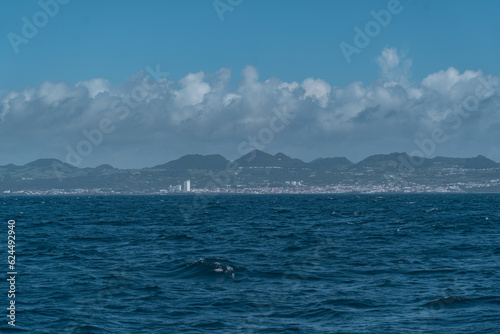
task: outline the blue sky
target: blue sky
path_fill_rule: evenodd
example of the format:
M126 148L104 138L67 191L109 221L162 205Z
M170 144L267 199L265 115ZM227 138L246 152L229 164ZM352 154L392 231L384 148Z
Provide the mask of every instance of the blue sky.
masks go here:
M391 1L265 0L219 0L232 10L224 12L222 22L212 0L144 1L116 1L72 0L65 4L58 4L58 12L25 43L18 44L16 53L9 38L13 34L23 37L23 16L33 23L33 16L43 10L38 1L3 0L0 22L0 97L3 101L2 127L15 129L15 125L33 123L38 116L29 115L35 107L47 113L43 120L54 116L55 109L59 118L48 121L50 132L41 125L27 134L21 127L15 132L36 142L53 134L41 147L30 147L29 141L20 140L18 144L3 144L0 163L14 162L21 164L42 156L56 157L64 161L67 146L75 147L82 140L81 131L95 126L103 116L105 107L92 111L98 98L123 96L145 68L159 66L163 72L168 72L162 93L179 98L182 87L199 97L154 107L147 100L133 112L145 125L136 135L123 124L103 139L83 161L82 166L108 162L123 166L142 167L171 159L186 153L221 153L233 159L241 152L234 148L264 127L273 113L261 114L254 108L281 108L284 104L278 101L253 107L248 103L222 110L232 93L244 100L253 96L264 101L265 97L243 83L253 81L263 84L259 89L272 89L264 82L272 78L287 84L298 83L302 92L293 92L302 128L294 120L284 131L275 134L264 150L274 153L281 151L307 160L317 156L346 156L357 161L369 154L416 150L415 139L423 140L440 121L424 113L418 121L434 124L426 130L416 126L410 135L400 127L393 131L409 137L381 139L375 143L371 134L380 124L356 123L364 113L385 108L380 102L371 102L353 113L343 110L351 104L344 95L361 81L363 89L377 91L376 84L382 80L396 82L407 91L433 86L425 79L441 70L445 78L458 78L454 83L477 79L479 75L500 76L499 1L455 1L400 0L398 14L391 14L391 21L347 62L339 46L343 42L354 45L355 27L364 30L367 23L374 20L371 11L386 11ZM479 129L463 126L429 155L471 155L486 154L500 162L500 153L494 146L471 144L471 137ZM33 106L33 100L25 98L24 104L12 97L30 90L37 96L47 91L58 91L82 105L68 107L56 102L62 95L45 100L46 104ZM208 96L216 91L214 78L221 69L230 70L230 77L225 78L219 114L206 114L215 105L208 105ZM441 100L430 93L407 103L410 109L422 104L446 109L451 102L449 90ZM84 82L107 86L96 95L89 90L90 101L77 100L70 90L85 86ZM348 122L349 136L334 127L318 129L313 128L331 118ZM465 99L473 90L474 83L470 82L469 88L453 86L463 94L452 103ZM172 111L170 117L147 114L155 108ZM128 150L144 156L133 162L124 154ZM236 112L242 117L222 125L219 119L232 118ZM380 61L385 49L385 62L397 59L388 69ZM481 108L492 107L497 103L488 99L482 102ZM151 123L165 122L164 131L151 127ZM213 128L208 129L200 125L189 127L202 119ZM70 128L62 128L61 119L76 123ZM298 133L304 138L300 143L289 143ZM156 133L151 139L142 137L143 131ZM197 132L196 138L184 137L186 132ZM385 119L392 113L388 110L377 117ZM309 97L317 105L303 105ZM41 0L43 4L53 4L55 0ZM458 72L445 72L452 67ZM184 145L172 145L181 140ZM466 126L472 126L470 117Z
M204 71L214 72L223 67L239 70L248 65L256 66L264 78L277 77L286 81L300 81L308 77L322 78L333 85L345 85L353 81L371 82L379 76L374 61L385 45L406 49L414 60L413 77L420 79L431 73L452 66L460 70L479 69L492 74L499 74L500 22L497 18L500 8L499 1L450 1L401 0L402 12L394 16L392 21L359 55L355 55L351 64L347 65L338 45L341 41L352 42L354 25L361 27L372 18L369 11L386 9L388 1L275 0L271 1L246 0L232 10L224 13L224 22L220 21L211 1L192 0L164 1L115 1L73 0L61 7L58 14L26 45L21 45L19 54L14 53L7 38L2 38L1 52L1 89L21 89L27 86L36 86L45 80L62 81L72 83L96 77L105 77L113 83L118 83L150 64L161 63L176 80L191 72ZM1 27L4 36L7 32L20 32L22 25L21 16L30 17L41 9L36 1L3 0Z

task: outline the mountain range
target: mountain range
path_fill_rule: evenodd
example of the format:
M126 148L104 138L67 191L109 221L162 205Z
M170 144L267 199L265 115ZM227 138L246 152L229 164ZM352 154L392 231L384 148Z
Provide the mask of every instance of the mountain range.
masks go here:
M425 183L447 182L451 180L472 182L486 178L500 177L500 164L481 155L471 158L452 158L442 157L428 158L412 157L405 153L397 153L373 155L359 162L355 163L344 157L320 158L307 162L279 153L272 155L258 150L254 150L231 162L220 154L207 155L189 154L163 164L139 169L119 169L107 164L101 165L94 168L80 168L56 159L40 159L21 166L10 164L0 167L0 191L25 189L78 188L102 188L128 190L147 190L156 191L189 179L194 187L253 187L261 185L274 186L284 186L289 181L299 181L303 184L312 185L365 182L374 183L382 183L391 178L397 179L404 175L406 181Z
M330 169L334 170L364 167L369 167L377 169L388 169L399 166L402 160L411 163L411 161L419 161L412 166L415 168L431 168L433 167L448 168L484 169L500 167L500 164L481 155L473 158L450 158L442 157L428 158L412 157L404 153L397 153L373 155L357 163L355 163L344 157L324 158L318 158L310 162L305 162L299 159L290 157L282 153L278 153L273 155L257 150L251 152L233 161L238 167L249 168L270 168L275 167L301 169L299 168L322 169ZM153 169L177 170L202 169L221 170L226 168L231 162L219 154L211 155L206 155L190 154L164 164L154 166Z

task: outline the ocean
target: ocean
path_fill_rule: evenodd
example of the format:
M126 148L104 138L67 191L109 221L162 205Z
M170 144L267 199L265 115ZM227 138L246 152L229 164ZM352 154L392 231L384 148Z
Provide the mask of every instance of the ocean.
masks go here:
M350 195L236 195L184 196L3 197L2 270L8 279L8 220L15 220L15 327L8 324L9 284L5 279L0 308L4 310L2 332L48 333L428 333L500 333L500 194L434 194Z

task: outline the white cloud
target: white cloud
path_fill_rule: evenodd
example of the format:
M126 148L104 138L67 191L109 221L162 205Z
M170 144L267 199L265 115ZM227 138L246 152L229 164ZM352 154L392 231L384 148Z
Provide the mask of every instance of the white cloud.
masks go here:
M458 70L453 67L451 67L444 71L442 70L436 73L431 74L422 80L422 86L431 89L435 90L443 95L450 93L455 86L460 83L466 83L479 76L483 74L479 71L465 71L464 73L460 74Z
M383 72L386 73L390 71L392 69L399 65L400 61L397 50L394 48L385 48L382 52L382 53L377 59L377 61Z
M223 104L225 108L226 107L232 102L241 99L241 96L237 94L230 93L226 95L225 95L223 100Z
M179 81L182 88L174 93L176 97L175 100L177 106L181 107L192 106L198 104L202 102L206 94L210 92L210 85L203 81L204 77L204 72L199 72L195 74L191 73Z
M63 83L52 83L47 81L42 83L36 93L37 97L41 99L48 104L56 104L62 100L70 97L74 94L71 87Z
M299 85L298 83L294 81L295 82L289 83L285 82L281 83L278 87L279 89L283 88L287 88L291 91L293 91L299 87Z
M409 80L410 74L410 69L412 64L412 60L406 57L406 52L401 53L395 48L391 48L385 47L380 56L376 60L381 70L382 78L390 80L397 84L407 85Z
M109 92L109 83L106 79L96 78L98 79L93 79L86 81L82 81L78 83L77 83L75 87L85 87L87 90L89 95L91 99L95 98L98 94L105 92Z
M67 145L74 147L80 140L86 140L81 131L97 128L101 119L106 117L112 120L117 130L106 135L102 143L86 159L83 165L95 165L106 162L123 166L145 167L160 163L187 153L221 153L228 157L236 157L238 144L250 137L257 138L260 130L268 128L277 111L285 109L292 110L295 116L265 147L272 151L280 151L307 159L317 156L347 156L355 160L371 154L395 151L411 151L415 149L415 140L428 138L437 126L443 129L451 140L440 145L436 153L451 156L500 154L496 144L500 139L500 98L498 94L498 78L484 76L481 71L459 71L453 68L430 74L420 82L409 82L409 61L395 49L385 48L377 60L383 72L382 78L370 84L354 82L344 87L333 86L321 79L307 78L301 84L285 82L277 78L261 80L256 68L249 66L242 70L242 80L235 89L230 88L231 70L224 68L213 74L201 72L188 74L178 82L162 80L145 91L145 95L138 102L136 93L147 73L139 73L117 87L111 87L105 79L83 81L74 86L63 83L44 82L38 87L17 91L3 92L0 98L0 164L11 162L24 163L39 157L54 157L64 160ZM463 119L459 129L454 129L446 118L456 106L476 95L479 90L483 96L476 110ZM129 116L122 121L111 106L118 101L123 108L129 100ZM473 140L480 151L474 152L463 149ZM485 87L479 78L491 83L492 87ZM139 156L131 160L132 151ZM500 156L489 156L500 161Z
M309 97L313 98L318 101L321 107L324 108L327 106L331 89L330 85L324 81L320 79L315 79L309 78L304 80L301 86L305 89L304 99Z

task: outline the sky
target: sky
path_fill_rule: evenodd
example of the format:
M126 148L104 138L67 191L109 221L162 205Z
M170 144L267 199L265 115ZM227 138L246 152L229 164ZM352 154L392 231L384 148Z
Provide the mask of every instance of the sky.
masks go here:
M187 154L220 154L232 160L256 148L272 154L280 152L308 161L321 157L344 156L356 162L374 154L401 152L427 157L443 156L470 157L482 154L500 163L500 75L499 2L492 0L475 1L453 0L430 1L426 0L344 1L316 0L151 0L147 1L47 0L32 1L2 0L0 25L0 165L11 163L22 165L40 158L54 158L82 167L93 167L105 163L122 168L139 168L157 165Z

